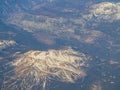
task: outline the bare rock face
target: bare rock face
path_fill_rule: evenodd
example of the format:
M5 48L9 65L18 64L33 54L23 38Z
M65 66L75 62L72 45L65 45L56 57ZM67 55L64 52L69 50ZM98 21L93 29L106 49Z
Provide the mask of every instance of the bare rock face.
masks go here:
M90 57L88 57L82 53L77 52L69 48L70 49L64 50L57 50L39 51L34 51L32 50L18 56L19 57L10 64L15 67L13 71L10 71L10 73L14 71L15 74L13 75L8 79L6 79L3 88L3 90L8 90L6 89L13 90L17 90L19 87L20 89L21 90L32 90L33 87L37 86L41 86L42 90L45 90L47 82L53 80L57 81L73 83L80 78L85 77L86 75L85 71L81 68L84 67L86 67L88 65L87 62L89 58Z
M0 50L4 49L5 48L16 44L16 42L12 40L0 40Z

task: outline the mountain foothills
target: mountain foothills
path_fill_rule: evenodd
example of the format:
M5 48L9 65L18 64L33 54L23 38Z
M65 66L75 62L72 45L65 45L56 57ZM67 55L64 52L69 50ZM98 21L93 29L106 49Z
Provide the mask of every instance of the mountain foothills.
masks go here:
M106 40L107 44L109 40L107 40L113 38L109 35L105 33L107 31L101 31L99 27L102 27L101 22L103 22L109 25L110 24L111 24L114 22L118 22L120 19L120 3L118 2L104 2L100 3L93 1L86 3L86 1L85 1L76 0L74 3L72 0L68 1L68 0L63 1L55 0L44 0L46 1L40 0L42 1L38 0L32 1L32 0L24 2L24 3L21 1L16 1L16 2L13 0L13 3L12 1L8 1L6 0L5 5L3 3L3 7L1 6L3 10L1 11L4 16L6 16L6 18L0 18L7 24L11 24L16 26L26 31L31 33L38 41L46 44L51 45L56 43L58 39L64 40L68 42L68 44L71 40L76 41L80 43L84 43L89 44L100 43L98 42L105 39L102 38L106 38ZM46 38L41 40L40 38L44 38L44 34L48 36L50 38ZM14 4L16 5L10 5L10 3ZM79 1L79 2L80 5L77 4L78 2ZM113 42L115 41L110 41ZM42 35L43 33L43 37Z

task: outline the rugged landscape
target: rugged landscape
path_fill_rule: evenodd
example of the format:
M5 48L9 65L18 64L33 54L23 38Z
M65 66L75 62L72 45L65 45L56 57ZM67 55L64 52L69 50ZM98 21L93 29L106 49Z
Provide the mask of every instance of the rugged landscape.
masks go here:
M21 90L32 90L34 86L35 87L38 88L36 87L40 84L38 83L42 83L42 90L45 90L48 81L55 81L68 82L73 83L80 78L84 78L86 75L85 71L84 71L83 67L87 67L89 66L87 62L91 59L83 53L79 53L75 51L74 51L70 48L69 48L65 50L58 50L40 51L29 51L23 54L19 55L17 55L16 60L15 59L12 63L11 61L11 65L15 67L13 70L8 71L6 75L4 80L5 80L2 87L2 90L7 90L7 89L11 90L15 90L19 88ZM15 72L15 75L11 76L8 75L13 75L11 74ZM8 78L9 77L11 78Z
M0 0L0 89L5 90L67 90L120 90L119 84L120 82L120 71L119 73L120 65L120 29L120 1L116 0L80 0L19 0Z

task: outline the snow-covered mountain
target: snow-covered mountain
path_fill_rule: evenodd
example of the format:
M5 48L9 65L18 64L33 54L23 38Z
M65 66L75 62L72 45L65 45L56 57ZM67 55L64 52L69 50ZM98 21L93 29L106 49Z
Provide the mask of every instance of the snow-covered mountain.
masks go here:
M120 20L120 3L118 2L119 3L107 2L103 2L101 3L92 5L90 11L89 9L90 14L87 16L91 16L88 18L95 19L97 21L103 21L103 20L107 22L112 22L116 20Z
M73 83L80 78L84 78L86 75L86 71L82 68L84 67L88 67L88 61L90 58L84 54L73 50L70 48L63 50L57 50L39 51L29 51L23 54L17 56L17 60L16 58L10 65L15 67L15 69L10 71L10 74L8 71L7 75L11 74L11 72L15 73L16 74L10 77L9 78L9 79L5 79L4 83L3 88L2 90L7 90L9 87L9 90L15 90L19 88L22 90L22 89L29 90L27 89L32 90L32 88L38 85L39 86L41 86L42 90L45 90L46 86L46 84L50 81L58 81L70 83ZM13 81L12 82L12 83L9 82ZM7 78L7 76L5 77Z
M14 45L16 45L16 42L12 40L0 40L0 50L1 50L7 47Z

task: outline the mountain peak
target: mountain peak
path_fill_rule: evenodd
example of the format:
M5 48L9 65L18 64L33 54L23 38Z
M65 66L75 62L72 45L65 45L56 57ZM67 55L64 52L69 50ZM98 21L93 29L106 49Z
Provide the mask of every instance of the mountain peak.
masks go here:
M37 86L40 83L42 83L42 87L43 89L47 87L46 86L47 80L55 80L63 82L67 82L74 83L77 79L81 77L85 77L86 75L85 71L80 67L82 67L86 66L86 62L88 61L88 57L85 54L77 52L69 48L70 49L62 50L56 50L40 51L36 51L32 50L18 56L18 57L11 65L15 67L14 71L15 73L15 75L13 75L12 80L19 80L14 82L20 82L20 84L17 84L13 82L11 88L14 90L19 86L21 89L26 88L31 90L33 86ZM7 86L9 81L10 83L11 79L10 79L5 82L7 82L6 84ZM13 87L16 86L18 86L17 87Z

